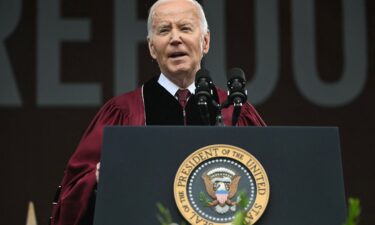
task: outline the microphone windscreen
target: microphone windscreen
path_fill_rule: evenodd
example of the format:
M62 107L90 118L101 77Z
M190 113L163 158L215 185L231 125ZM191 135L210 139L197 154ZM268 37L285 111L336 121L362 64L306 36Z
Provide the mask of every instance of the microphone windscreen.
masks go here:
M229 70L228 76L228 80L231 81L231 80L236 78L237 79L242 79L240 80L246 81L245 74L243 70L239 68L233 68Z
M209 71L206 69L201 69L197 71L195 81L198 82L203 78L205 78L207 80L211 81L211 79Z

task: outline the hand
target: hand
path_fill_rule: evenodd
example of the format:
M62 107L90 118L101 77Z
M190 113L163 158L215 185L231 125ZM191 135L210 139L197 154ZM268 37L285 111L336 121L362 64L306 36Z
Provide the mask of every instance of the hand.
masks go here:
M100 167L100 163L99 161L96 165L96 178L97 184L99 181L99 175Z

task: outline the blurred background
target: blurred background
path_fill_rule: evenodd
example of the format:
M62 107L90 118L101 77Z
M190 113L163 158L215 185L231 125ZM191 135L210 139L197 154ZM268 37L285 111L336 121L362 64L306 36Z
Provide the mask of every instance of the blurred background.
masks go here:
M0 180L0 224L25 225L29 211L29 220L41 225L47 224L55 191L63 175L64 168L90 121L103 103L115 95L131 90L159 72L157 65L149 56L146 39L146 22L148 10L154 1L148 0L116 0L110 1L88 0L0 0ZM361 198L363 210L361 224L366 225L375 224L375 168L374 164L375 110L375 0L238 0L234 1L214 0L201 1L204 6L211 32L211 49L204 61L204 66L211 72L214 82L223 88L228 68L241 67L247 75L249 98L269 126L337 126L340 130L343 167L346 195ZM34 206L33 210L28 206L31 201Z

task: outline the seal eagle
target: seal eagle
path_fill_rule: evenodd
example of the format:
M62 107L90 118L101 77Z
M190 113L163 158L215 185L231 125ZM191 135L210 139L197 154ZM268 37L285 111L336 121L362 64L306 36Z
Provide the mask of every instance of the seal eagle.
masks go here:
M227 206L234 206L238 203L231 200L237 192L238 185L241 177L237 175L232 177L224 176L219 176L211 177L205 172L202 176L205 185L206 191L213 200L214 201L208 202L208 206L212 207L217 206L216 209L217 212L222 214L227 212L230 208Z

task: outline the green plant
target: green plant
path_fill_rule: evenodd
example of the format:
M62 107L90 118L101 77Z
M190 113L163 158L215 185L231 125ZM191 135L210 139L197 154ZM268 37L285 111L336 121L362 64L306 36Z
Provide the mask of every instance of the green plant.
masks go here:
M249 202L249 199L243 190L239 194L239 199L240 199L238 203L239 210L238 211L235 215L235 217L232 223L234 225L251 225L250 223L246 222L246 217L247 211L246 213L245 209Z
M359 217L361 212L360 200L356 198L349 198L348 203L348 213L347 218L344 224L345 225L358 225L359 221Z
M348 203L348 214L344 225L359 225L359 219L361 211L360 200L356 198L349 198ZM246 211L244 210L249 202L249 198L246 195L242 190L239 194L239 200L238 204L239 210L235 215L235 219L233 221L232 225L252 225L246 222ZM157 203L156 205L158 209L159 213L157 217L161 225L165 225L178 224L173 221L169 210L162 205L161 203ZM200 194L200 199L202 203L206 203L209 201L202 191ZM183 221L180 225L187 225Z
M156 216L161 225L168 225L175 224L177 225L177 223L173 222L173 220L169 210L160 203L159 202L155 204L159 212ZM181 222L180 225L186 225L186 223L185 222Z

